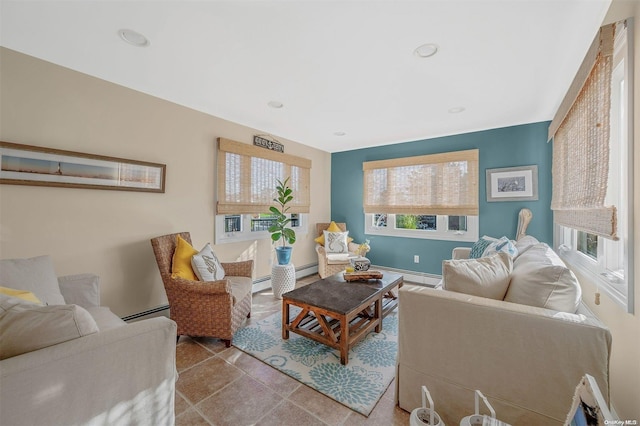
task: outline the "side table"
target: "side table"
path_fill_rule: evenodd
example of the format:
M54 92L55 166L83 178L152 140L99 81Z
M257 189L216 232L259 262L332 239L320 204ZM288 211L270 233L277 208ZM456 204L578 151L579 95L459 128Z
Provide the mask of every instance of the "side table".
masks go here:
M274 296L279 299L282 299L282 294L292 290L295 288L295 269L294 264L290 263L286 265L273 264L271 282Z

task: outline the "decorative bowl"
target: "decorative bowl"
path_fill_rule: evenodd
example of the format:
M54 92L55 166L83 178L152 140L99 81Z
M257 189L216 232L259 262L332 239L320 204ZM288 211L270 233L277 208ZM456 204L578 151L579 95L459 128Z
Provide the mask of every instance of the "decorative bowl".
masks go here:
M351 262L356 272L361 271L365 271L369 270L371 264L370 260L364 257L358 257L360 258L355 258L351 260Z

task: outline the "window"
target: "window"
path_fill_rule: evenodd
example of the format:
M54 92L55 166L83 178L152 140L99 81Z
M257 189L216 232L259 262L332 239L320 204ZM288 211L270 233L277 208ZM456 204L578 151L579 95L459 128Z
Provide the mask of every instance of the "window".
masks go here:
M464 241L476 241L478 237L478 150L462 151L368 162L363 163L364 178L365 234L386 235L416 238Z
M478 216L415 215L376 214L365 214L365 234L416 238L475 242L478 238Z
M216 231L215 240L216 244L220 244L229 242L244 241L271 238L268 229L273 221L273 216L269 213L264 214L217 215L215 219L215 227ZM306 215L298 213L294 213L289 215L291 219L290 226L299 234L307 233L306 226L303 226L306 220Z
M304 213L308 213L310 204L310 160L225 139L218 138L217 202L215 224L215 238L216 244L235 241L265 239L270 237L268 230L273 221L273 216L269 213L269 208L273 203L276 179L283 180L289 176L294 198L290 210L292 222L290 226L300 233L306 232Z
M560 255L573 267L593 281L599 289L631 313L633 312L633 286L628 284L633 283L631 263L632 262L633 234L631 230L633 195L631 188L633 166L632 137L633 131L629 117L629 107L632 103L632 93L629 87L629 64L632 59L630 42L627 38L625 23L618 23L615 27L615 37L612 51L610 93L608 156L604 206L616 206L613 211L616 228L615 239L581 227L563 223L556 223L555 236L555 246Z

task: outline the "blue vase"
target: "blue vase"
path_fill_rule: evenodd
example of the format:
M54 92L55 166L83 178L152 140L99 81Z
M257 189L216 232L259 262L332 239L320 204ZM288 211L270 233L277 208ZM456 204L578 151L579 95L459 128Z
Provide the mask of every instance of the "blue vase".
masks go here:
M278 263L280 265L285 265L289 264L291 256L292 248L293 247L287 246L278 246L280 247L276 247L276 251Z

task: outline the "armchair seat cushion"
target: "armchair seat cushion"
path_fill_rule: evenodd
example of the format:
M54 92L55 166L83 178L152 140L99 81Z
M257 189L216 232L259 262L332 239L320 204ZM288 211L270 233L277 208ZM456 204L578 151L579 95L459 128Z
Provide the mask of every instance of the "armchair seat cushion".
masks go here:
M355 254L351 253L326 253L326 259L328 264L345 264L350 262L350 257L355 257Z
M252 292L252 282L251 278L246 277L232 276L227 276L226 279L230 282L231 288L231 292L235 302L237 302L241 300L245 297Z

